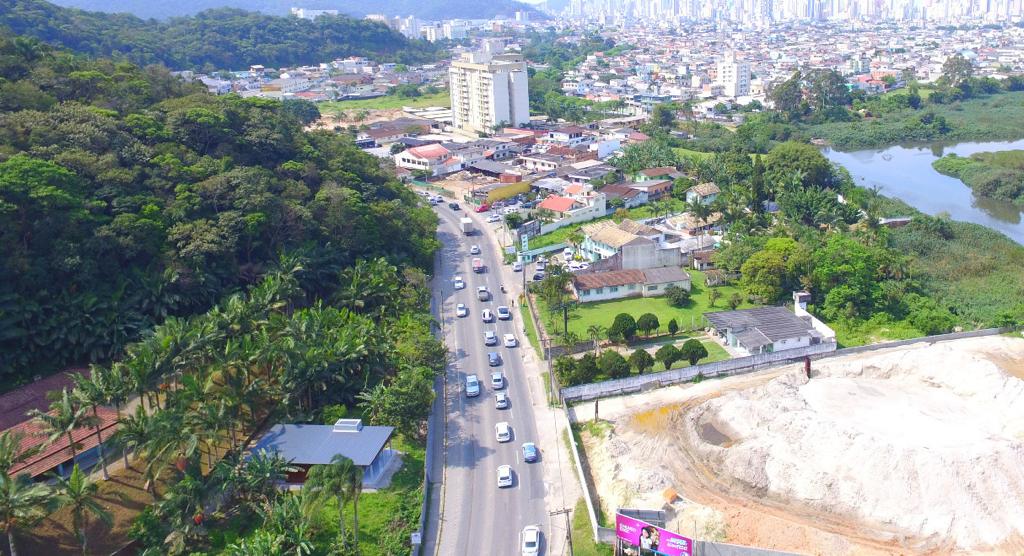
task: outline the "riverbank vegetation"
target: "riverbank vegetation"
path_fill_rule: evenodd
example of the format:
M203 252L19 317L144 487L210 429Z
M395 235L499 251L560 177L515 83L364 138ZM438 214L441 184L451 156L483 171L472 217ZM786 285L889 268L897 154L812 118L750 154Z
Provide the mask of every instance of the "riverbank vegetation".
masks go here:
M966 158L951 154L932 162L933 167L939 172L960 179L977 195L1011 202L1024 210L1024 151L1018 150L975 153Z
M115 487L82 494L111 513L110 525L93 518L82 536L72 507L45 518L51 500L0 470L10 489L23 489L21 519L6 532L45 553L63 554L100 537L106 553L135 541L140 552L167 554L198 553L217 548L217 531L245 531L228 553L352 553L360 539L375 547L365 553L391 554L409 550L408 533L418 517L421 492L408 477L399 481L401 505L365 501L358 537L352 534L362 472L345 460L311 474L304 498L283 494L277 485L291 466L274 454L247 454L247 445L273 423L324 423L357 409L369 423L394 426L409 446L408 470L418 477L425 421L433 399L433 378L445 365L446 349L432 336L427 277L437 247L435 214L346 137L327 132L303 132L312 110L279 101L212 95L161 70L70 55L25 38L0 34L0 263L0 368L6 385L72 366L92 365L38 423L52 440L96 427L94 407L116 407L118 427L98 454L107 482L135 491L122 498ZM348 537L317 529L316 510L340 495L348 522ZM3 436L0 447L19 446L19 439Z

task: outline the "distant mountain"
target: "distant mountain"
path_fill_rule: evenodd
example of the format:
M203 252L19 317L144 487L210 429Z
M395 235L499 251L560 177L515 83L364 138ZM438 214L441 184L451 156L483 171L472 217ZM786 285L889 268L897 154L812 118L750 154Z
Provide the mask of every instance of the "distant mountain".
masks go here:
M380 23L343 16L318 18L314 21L269 15L235 9L208 10L194 16L177 17L167 21L145 20L126 14L110 14L60 7L42 0L1 0L0 5L0 24L19 34L28 36L74 51L93 55L127 59L141 65L157 63L176 70L193 69L243 69L254 63L277 67L317 63L352 55L406 63L422 63L436 60L445 54L439 46L419 40L412 41Z
M360 17L370 14L384 14L390 16L402 16L413 15L420 19L437 20L458 18L467 19L485 19L497 16L513 17L516 10L524 10L540 16L532 7L513 0L274 0L54 0L59 5L93 11L112 13L130 13L139 17L163 19L180 16L193 15L206 10L226 7L257 11L272 15L288 15L291 7L300 7L310 9L336 9L345 14Z

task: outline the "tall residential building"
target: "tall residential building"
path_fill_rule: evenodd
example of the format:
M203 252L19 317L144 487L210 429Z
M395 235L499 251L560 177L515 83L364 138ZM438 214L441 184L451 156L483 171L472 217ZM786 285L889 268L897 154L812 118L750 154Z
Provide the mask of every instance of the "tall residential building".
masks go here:
M290 10L291 15L303 19L313 20L322 16L335 16L339 15L339 10L317 10L293 7Z
M723 95L735 98L750 95L750 83L751 73L749 63L737 60L734 52L729 52L724 59L716 64L717 72L717 80L724 88Z
M520 54L494 54L487 52L464 53L461 59L452 62L450 70L450 85L454 128L469 133L491 133L498 124L517 126L529 123L529 104L527 67Z

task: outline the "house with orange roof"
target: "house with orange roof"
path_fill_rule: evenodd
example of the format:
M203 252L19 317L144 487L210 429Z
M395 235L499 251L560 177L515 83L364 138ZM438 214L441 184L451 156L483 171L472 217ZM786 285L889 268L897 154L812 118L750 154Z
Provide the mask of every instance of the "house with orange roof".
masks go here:
M452 151L440 144L429 144L408 149L395 155L395 164L400 168L404 168L414 172L419 171L429 172L431 176L439 176L460 170L462 166L461 162L453 156Z

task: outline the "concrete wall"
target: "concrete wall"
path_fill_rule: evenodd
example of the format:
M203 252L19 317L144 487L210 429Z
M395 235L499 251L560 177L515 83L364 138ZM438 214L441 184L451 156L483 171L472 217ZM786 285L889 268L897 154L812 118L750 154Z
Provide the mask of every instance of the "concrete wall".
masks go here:
M653 242L645 245L627 245L622 248L622 269L640 269L657 268L669 266L680 267L685 263L685 258L680 249L660 249L657 244Z
M779 352L787 350L802 348L811 345L811 339L809 335L794 339L782 340L774 343L772 347L774 352Z

